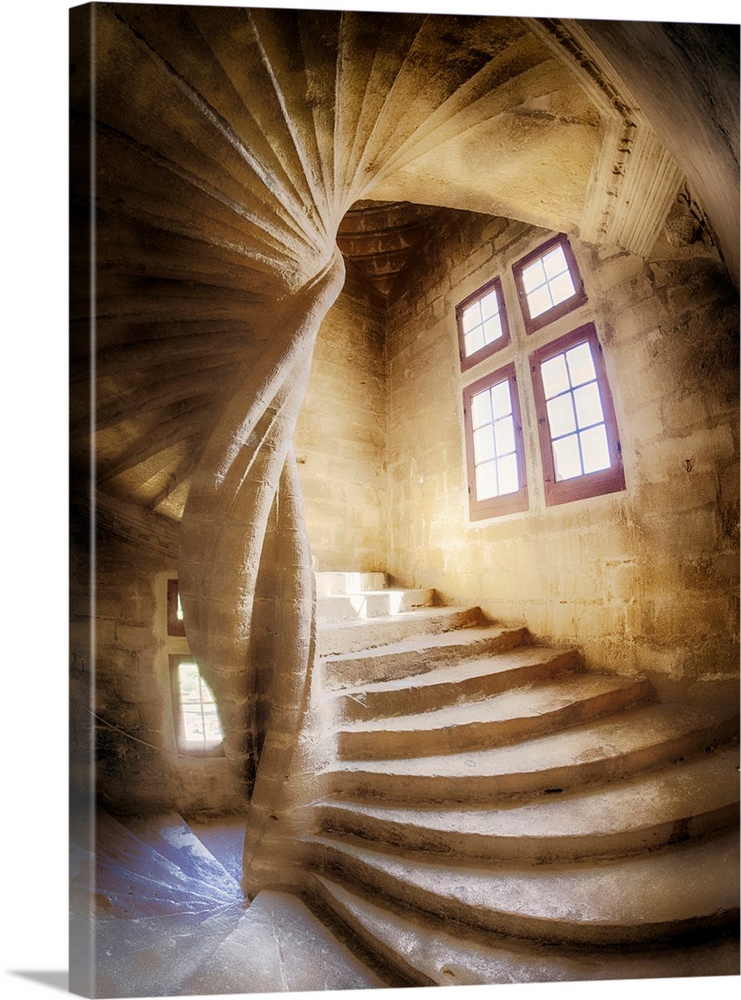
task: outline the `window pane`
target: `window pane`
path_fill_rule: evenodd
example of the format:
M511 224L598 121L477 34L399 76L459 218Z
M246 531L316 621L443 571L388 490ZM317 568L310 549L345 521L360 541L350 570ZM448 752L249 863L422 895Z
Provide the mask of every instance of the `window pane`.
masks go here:
M570 273L568 271L563 274L558 276L551 281L549 285L551 294L554 304L557 304L565 301L574 295L575 289Z
M474 431L473 439L474 443L474 453L476 465L477 464L487 461L495 457L494 433L492 425L488 424L479 429Z
M485 346L483 328L478 326L471 332L464 335L464 345L466 357L468 357Z
M577 436L573 435L552 442L556 481L573 478L582 475L582 471Z
M499 479L499 494L503 495L517 492L519 488L519 480L516 457L514 454L501 459L498 463Z
M573 394L578 424L580 428L604 422L604 417L598 385L595 381L576 389Z
M547 406L548 417L551 437L560 437L576 430L576 424L571 393L566 393L548 401Z
M473 396L471 401L472 419L473 427L476 428L492 421L491 399L489 389Z
M193 662L185 661L178 664L178 678L181 700L188 701L200 701L200 674L197 665Z
M480 302L482 317L484 320L491 317L496 316L499 312L499 301L495 289L482 298Z
M494 426L494 432L496 444L496 454L500 456L515 451L515 445L514 422L511 416L496 422Z
M531 318L537 317L552 307L553 304L547 284L527 294L527 298L528 306Z
M541 366L541 372L546 400L555 396L569 388L569 380L564 355L561 354L544 362Z
M522 270L522 280L525 291L529 295L536 288L545 284L547 279L543 266L542 260L540 259Z
M222 734L217 711L215 705L204 705L203 715L204 721L204 737L207 741L214 742L219 742L222 738Z
M497 490L496 461L491 461L476 467L476 491L477 499L481 500L493 497L498 495Z
M486 345L498 339L502 336L502 331L501 320L499 316L495 316L484 323L484 338Z
M566 355L572 386L576 386L597 379L589 343L585 342L567 351Z
M505 381L492 387L491 392L493 416L496 419L506 416L512 413L512 406L509 382Z
M580 433L585 473L593 472L609 468L611 464L605 426L603 424Z
M542 258L544 270L546 275L549 279L568 271L568 267L562 247L559 245L549 252Z
M462 326L464 333L469 332L474 326L479 325L482 321L480 303L477 301L464 309L462 316Z
M199 742L203 742L203 721L200 707L192 708L183 707L182 711L183 727L183 734L186 740Z

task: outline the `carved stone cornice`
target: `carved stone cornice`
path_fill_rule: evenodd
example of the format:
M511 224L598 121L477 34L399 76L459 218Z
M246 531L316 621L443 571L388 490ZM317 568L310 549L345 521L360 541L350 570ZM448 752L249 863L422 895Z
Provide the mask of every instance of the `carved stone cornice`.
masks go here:
M674 158L656 137L625 86L600 51L577 22L568 19L540 18L531 23L541 39L572 73L599 110L602 118L602 132L599 151L593 167L580 228L581 237L587 241L616 244L644 257L662 233L666 219L684 179L683 172Z

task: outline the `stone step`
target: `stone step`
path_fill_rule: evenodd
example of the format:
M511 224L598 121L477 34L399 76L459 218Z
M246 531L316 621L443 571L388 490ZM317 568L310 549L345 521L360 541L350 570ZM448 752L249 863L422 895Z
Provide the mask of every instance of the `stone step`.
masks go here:
M739 822L738 747L736 742L659 770L589 790L542 797L526 805L472 806L406 808L338 800L316 804L317 831L364 839L404 852L422 852L464 858L520 860L541 863L559 859L628 854L703 836Z
M328 837L305 837L315 870L329 870L399 903L488 931L553 943L620 945L669 940L689 934L726 926L739 919L739 836L736 828L702 840L635 857L622 858L597 865L572 863L522 867L458 865L436 861L416 861Z
M349 686L356 687L377 681L405 678L424 673L441 666L449 666L467 658L480 658L511 649L527 642L530 636L524 627L511 628L488 625L484 627L465 627L441 633L417 634L402 641L385 644L373 649L364 649L342 655L325 656L321 663L323 686L325 690L337 690Z
M179 864L172 861L107 813L100 809L96 815L96 844L94 881L97 907L101 913L129 918L178 912L195 913L209 910L215 905L225 905L243 897L239 887L229 876L206 880L183 871Z
M479 607L436 607L418 609L393 615L321 625L317 627L317 652L320 657L333 657L351 654L390 644L402 644L414 637L438 634L485 624L487 620Z
M399 614L416 608L435 605L435 591L431 589L385 589L383 590L370 590L340 594L331 594L317 598L317 623L322 624L347 620L374 618Z
M738 734L738 715L722 721L705 712L681 706L658 704L633 708L599 720L577 725L567 731L529 739L510 746L452 754L439 754L402 760L335 761L324 770L329 794L345 798L383 798L387 803L484 802L543 794L557 794L566 790L626 777L645 769L664 766L712 745L723 744Z
M239 994L381 988L390 985L362 963L309 909L301 899L287 892L263 890L255 898L232 931L183 985L183 992L194 995L211 994Z
M440 667L422 674L343 689L340 693L331 693L336 719L349 721L374 719L417 712L426 712L462 701L482 698L530 683L550 679L578 669L578 658L575 649L559 649L535 645L526 645L494 656L460 662L452 666Z
M385 572L357 572L323 571L315 573L317 598L334 595L357 593L367 590L376 591L385 589L387 584Z
M541 944L533 947L524 942L488 934L485 939L471 934L464 938L433 917L380 905L378 899L350 889L325 875L314 873L309 890L340 918L347 927L382 959L415 986L450 986L531 983L739 975L738 939L734 933L709 942L697 941L688 946L640 949L610 948L604 945L585 955L582 950Z
M126 817L125 825L130 831L177 866L187 876L208 886L210 891L222 895L224 899L230 901L243 898L238 879L215 856L205 845L200 832L196 832L179 814L173 813L142 818Z
M422 757L433 753L455 753L507 744L563 728L646 701L654 695L647 680L590 673L565 676L549 682L527 686L479 700L412 715L348 723L337 730L337 751L340 758L353 760Z

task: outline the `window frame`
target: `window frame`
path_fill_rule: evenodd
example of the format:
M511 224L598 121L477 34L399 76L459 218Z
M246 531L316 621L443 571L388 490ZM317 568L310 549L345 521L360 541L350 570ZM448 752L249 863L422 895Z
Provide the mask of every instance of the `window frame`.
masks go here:
M509 345L511 340L509 324L501 280L499 276L495 276L464 299L456 307L456 320L461 370L466 371ZM499 305L499 315L501 319L502 336L469 356L465 355L465 343L462 319L464 310L480 299L484 298L491 290L495 290Z
M517 377L514 361L506 365L466 386L463 390L463 405L467 482L470 520L475 521L527 511L529 504L522 422L517 385ZM520 487L517 492L478 500L476 496L476 471L471 400L476 395L485 389L494 386L504 381L509 381L515 437L515 450Z
M182 702L180 694L180 684L178 671L180 664L184 662L195 663L200 673L200 669L194 657L189 653L170 654L169 657L170 685L172 700L175 735L178 756L185 757L212 758L225 757L223 730L221 739L218 744L209 744L204 742L203 746L195 745L186 741L184 731L182 711ZM214 703L218 711L218 705L214 697Z
M621 491L626 488L620 437L611 391L604 363L602 348L593 323L588 323L548 343L531 353L529 358L537 420L546 505L551 506ZM540 370L542 363L584 342L590 344L603 413L611 461L609 468L558 482L555 477L555 468L544 386Z
M561 233L542 244L512 265L512 270L524 323L527 334L531 334L584 305L588 300L575 256L566 234ZM563 251L575 290L572 296L531 319L523 278L523 270L552 251L556 246L560 246Z

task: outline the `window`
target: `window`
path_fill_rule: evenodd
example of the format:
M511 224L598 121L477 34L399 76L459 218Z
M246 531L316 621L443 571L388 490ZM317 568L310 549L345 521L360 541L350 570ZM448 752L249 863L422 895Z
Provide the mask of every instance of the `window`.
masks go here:
M500 279L494 278L458 305L456 310L461 368L465 370L509 344L510 336Z
M532 333L558 318L576 309L587 301L573 252L565 235L560 234L514 264L513 272L527 332Z
M551 505L625 489L625 482L617 426L602 357L602 352L593 324L587 324L531 354L531 367L545 484L546 503Z
M510 364L465 388L463 394L470 514L473 520L525 510L528 503L524 469L521 425L514 365Z
M186 635L183 615L179 592L178 579L168 579L167 584L167 632L168 636L179 636L183 637Z
M172 687L178 746L181 751L203 755L219 756L223 755L223 737L216 704L210 689L203 678L196 662L189 655L170 655Z

